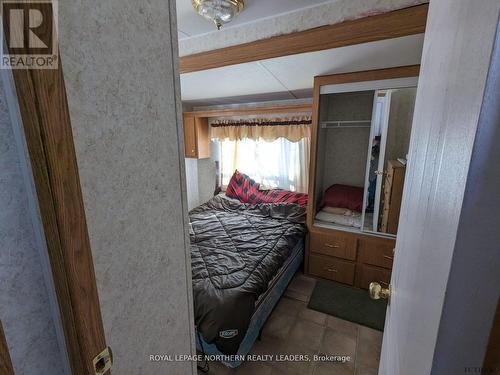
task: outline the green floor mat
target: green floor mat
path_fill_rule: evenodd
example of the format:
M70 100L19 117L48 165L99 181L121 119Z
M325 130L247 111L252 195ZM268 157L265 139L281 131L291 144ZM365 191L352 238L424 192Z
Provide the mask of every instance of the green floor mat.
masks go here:
M314 289L308 305L309 308L318 311L346 320L378 330L383 332L387 304L385 300L374 300L370 299L368 290L358 289L333 282L324 280L318 280Z

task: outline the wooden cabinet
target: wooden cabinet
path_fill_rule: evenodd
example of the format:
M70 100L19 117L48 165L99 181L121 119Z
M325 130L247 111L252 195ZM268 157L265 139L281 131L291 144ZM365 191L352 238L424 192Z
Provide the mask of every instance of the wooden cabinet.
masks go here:
M364 264L358 264L356 267L356 286L364 289L368 289L371 282L378 282L382 287L387 288L390 282L391 274L391 270L379 267L372 266Z
M185 154L186 158L194 158L201 159L210 157L210 148L209 129L208 118L204 117L198 117L190 115L184 115L183 121L184 125L184 134Z
M406 157L409 147L414 104L419 72L418 65L315 77L314 81L313 110L311 130L311 145L307 215L306 221L309 231L306 243L305 272L313 276L336 281L361 288L367 288L372 281L385 286L390 282L404 180L405 166L395 159ZM324 209L326 192L334 185L347 185L360 194L359 187L363 188L362 200L356 199L356 211L362 212L360 220L334 215ZM341 191L336 191L337 198L330 200L330 206L353 210L351 202L345 200ZM316 216L322 210L322 215Z
M368 239L364 238L359 240L358 250L358 254L360 263L369 264L390 269L392 268L393 260L393 250L395 245L395 241L391 239L384 239L380 238Z
M386 175L384 182L384 190L380 226L380 231L387 233L396 234L397 232L403 191L406 166L396 160L390 160L387 162Z
M352 232L314 227L308 233L306 260L306 273L316 277L323 278L366 289L373 280L386 287L390 282L393 259L393 250L395 246L395 239Z
M349 260L356 260L356 247L357 243L355 238L353 238L340 232L335 232L333 233L325 231L312 231L310 234L310 240L309 245L312 252L329 256L332 256Z
M309 258L309 273L315 276L351 285L353 285L355 273L355 263L353 262L345 261L337 258L311 254Z

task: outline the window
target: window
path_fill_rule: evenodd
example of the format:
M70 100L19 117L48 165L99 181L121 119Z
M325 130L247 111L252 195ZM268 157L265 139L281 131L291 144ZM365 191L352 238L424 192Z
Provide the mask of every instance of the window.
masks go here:
M273 141L247 139L232 141L228 139L220 141L221 151L221 169L222 185L227 186L232 175L236 169L257 181L265 188L279 188L292 191L307 192L308 184L309 150L309 138L304 138L296 142L292 142L285 138L281 137Z

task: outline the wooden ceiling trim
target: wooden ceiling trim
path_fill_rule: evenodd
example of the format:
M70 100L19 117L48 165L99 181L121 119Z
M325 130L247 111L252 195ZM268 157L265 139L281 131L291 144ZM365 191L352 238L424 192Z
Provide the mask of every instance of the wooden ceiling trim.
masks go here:
M242 108L234 108L210 110L205 110L188 112L184 112L184 116L191 116L201 118L229 117L233 116L256 115L270 114L289 113L312 113L312 104L294 104L292 105L280 105L260 107Z
M180 74L232 65L303 53L324 50L400 37L424 33L426 25L428 9L428 3L386 13L298 32L278 36L247 43L180 57Z

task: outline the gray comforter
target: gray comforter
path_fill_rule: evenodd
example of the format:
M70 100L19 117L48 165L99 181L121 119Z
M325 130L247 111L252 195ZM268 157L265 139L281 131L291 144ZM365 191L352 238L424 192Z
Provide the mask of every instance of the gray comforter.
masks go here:
M293 248L305 234L305 209L293 204L271 204L249 205L217 195L206 203L189 212L195 320L197 328L207 342L216 344L219 350L226 354L235 354L244 337L252 316L258 297L267 290L268 285L285 261Z

